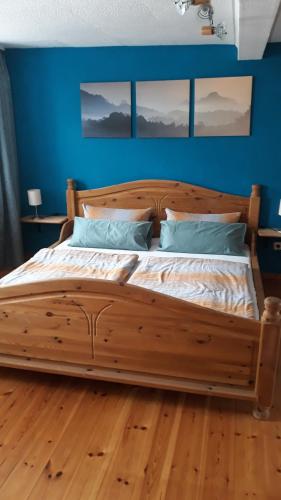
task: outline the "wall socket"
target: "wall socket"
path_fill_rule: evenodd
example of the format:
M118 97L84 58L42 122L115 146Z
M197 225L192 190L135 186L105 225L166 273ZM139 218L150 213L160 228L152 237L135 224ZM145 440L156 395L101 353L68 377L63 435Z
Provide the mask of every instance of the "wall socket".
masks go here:
M279 240L278 242L274 242L273 245L273 249L276 251L281 251L281 243Z

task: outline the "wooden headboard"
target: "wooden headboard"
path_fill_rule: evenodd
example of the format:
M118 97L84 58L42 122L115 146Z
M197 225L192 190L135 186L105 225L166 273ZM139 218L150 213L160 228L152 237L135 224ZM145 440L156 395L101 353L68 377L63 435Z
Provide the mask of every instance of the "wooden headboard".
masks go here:
M238 211L242 212L241 221L247 223L250 230L257 231L259 219L260 203L260 185L253 185L251 195L247 197L228 194L181 182L165 180L141 180L97 189L81 190L75 190L75 183L73 179L67 179L67 218L72 219L76 216L83 216L82 203L113 208L154 208L154 235L159 236L160 220L166 219L164 209L168 207L174 210L196 213L225 213Z

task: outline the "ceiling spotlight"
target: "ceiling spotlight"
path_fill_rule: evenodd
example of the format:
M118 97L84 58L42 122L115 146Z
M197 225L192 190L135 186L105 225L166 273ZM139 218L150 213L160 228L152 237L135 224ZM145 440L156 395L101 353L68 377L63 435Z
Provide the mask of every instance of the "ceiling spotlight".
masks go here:
M189 8L192 4L192 0L173 0L173 4L174 3L177 10L179 14L183 16L185 13Z
M183 16L191 6L198 6L198 12L197 10L198 17L202 20L208 21L208 25L202 27L201 32L202 35L207 36L215 35L222 40L227 34L226 28L224 23L218 23L216 26L214 23L214 10L211 4L211 0L172 0L179 14Z
M227 34L226 28L224 23L218 23L216 26L212 24L211 24L207 26L203 26L201 29L201 34L204 36L209 36L216 35L218 38L223 39L224 39Z
M227 32L225 24L221 22L222 23L219 23L214 27L216 36L221 39L223 39L227 36Z
M214 11L213 7L209 4L205 4L200 6L197 13L199 18L205 20L212 20L214 12Z
M201 8L202 8L210 3L210 0L172 0L177 10L180 15L184 15L186 13L190 6L200 6L201 4Z

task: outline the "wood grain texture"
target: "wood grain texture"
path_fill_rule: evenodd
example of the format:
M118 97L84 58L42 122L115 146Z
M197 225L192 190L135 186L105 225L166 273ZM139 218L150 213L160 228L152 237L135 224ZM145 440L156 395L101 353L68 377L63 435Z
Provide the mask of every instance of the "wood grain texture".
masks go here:
M241 212L241 221L246 222L251 230L257 230L258 226L260 203L260 188L257 184L252 186L252 192L250 197L237 196L177 181L157 180L149 180L135 181L107 187L80 191L75 189L75 183L73 179L67 179L67 212L69 220L75 216L83 216L83 203L112 208L144 208L153 207L154 236L158 236L160 231L160 220L165 219L165 207L178 211L185 211L193 213L214 213Z
M61 229L60 234L59 240L50 245L50 248L54 248L71 236L73 232L74 222L74 221L72 218L71 220L67 220L63 225Z
M270 297L265 300L265 309L262 318L262 324L261 337L259 346L258 367L256 383L257 399L257 408L262 411L270 409L273 403L277 373L280 355L280 340L281 312L281 301L277 298Z
M90 368L105 368L117 371L130 372L132 382L141 380L137 375L157 380L157 376L169 379L172 387L174 379L181 379L212 384L217 383L235 387L235 393L239 395L238 389L253 389L255 377L259 339L260 322L222 313L128 284L121 285L108 281L78 280L74 279L8 287L1 289L0 306L0 351L2 355L22 357L24 364L25 359L63 362Z
M281 398L280 375L275 408L270 421L260 422L250 417L251 403L157 390L43 374L22 372L1 368L0 376L0 498L4 500L51 500L191 500L240 500L244 498L254 498L258 500L279 500L281 475Z
M67 221L67 217L64 215L51 215L49 216L43 216L39 217L27 216L21 217L21 222L35 224L33 223L42 224L56 224L61 225L65 223Z
M258 258L256 253L255 244L254 246L254 250L251 254L251 262L252 272L255 290L256 292L257 304L259 312L259 313L260 318L264 309L264 302L265 298L263 282L260 269Z
M253 400L259 400L261 392L258 387L266 386L272 396L275 383L277 353L271 348L268 353L268 346L279 345L280 325L274 329L257 321L226 314L128 284L118 284L107 281L66 279L4 288L0 289L0 365L12 367L19 367L92 378L134 383L140 385ZM154 180L138 181L100 189L76 191L74 181L69 178L67 193L68 220L62 229L59 243L71 234L74 215L82 215L82 203L86 202L101 206L124 208L141 208L154 207L154 230L157 235L165 207L189 212L224 212L241 211L243 221L248 224L248 239L250 244L254 278L261 314L264 300L255 244L260 204L260 187L254 184L250 198L227 194L179 182ZM260 371L257 358L264 359L264 369Z
M265 228L259 228L258 231L258 236L265 238L281 238L281 229Z

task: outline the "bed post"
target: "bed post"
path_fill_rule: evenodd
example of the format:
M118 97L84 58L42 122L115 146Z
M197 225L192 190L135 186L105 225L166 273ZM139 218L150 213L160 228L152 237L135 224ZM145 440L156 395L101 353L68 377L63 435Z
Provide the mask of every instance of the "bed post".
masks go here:
M274 396L275 385L276 381L279 360L280 350L281 326L281 300L274 297L267 297L264 303L265 308L261 321L261 329L259 349L257 369L256 386L257 403L252 415L258 419L265 419L269 418Z
M247 238L250 245L251 251L251 255L254 256L256 255L257 233L259 225L260 207L261 202L260 191L260 185L254 184L252 186L252 190L251 195L249 199L248 220L248 227Z
M73 219L75 216L75 181L72 179L67 179L67 186L66 197L67 209L67 213L68 219Z
M252 190L249 203L248 218L248 237L247 239L250 245L251 253L251 260L253 276L256 291L259 314L261 315L264 308L264 295L263 284L257 254L257 234L259 222L260 206L261 201L260 194L260 185L254 184L252 186Z
M255 185L252 185L252 190L250 198L249 210L248 217L248 225L250 229L256 233L257 231L259 222L260 206L261 199L260 194L261 187L257 184L253 184Z

